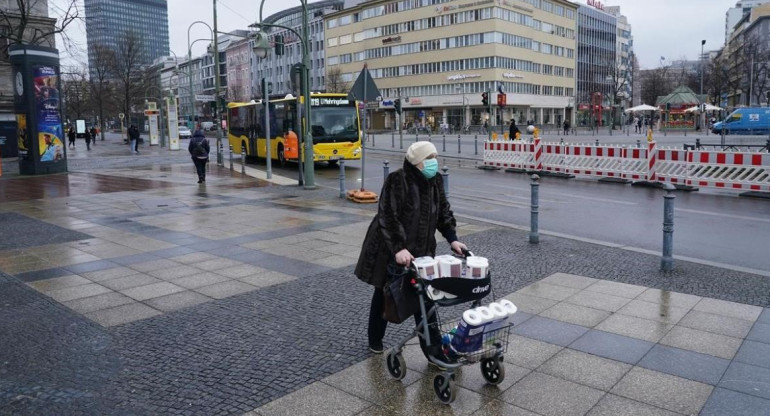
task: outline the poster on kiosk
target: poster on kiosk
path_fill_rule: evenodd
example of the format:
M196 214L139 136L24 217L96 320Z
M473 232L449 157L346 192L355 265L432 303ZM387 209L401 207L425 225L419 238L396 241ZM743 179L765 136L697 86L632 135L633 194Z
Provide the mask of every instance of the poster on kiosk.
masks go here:
M12 68L15 116L17 123L17 132L19 156L19 170L21 174L47 174L67 171L66 148L63 143L64 139L60 103L60 84L59 55L57 49L32 45L11 45L8 50Z

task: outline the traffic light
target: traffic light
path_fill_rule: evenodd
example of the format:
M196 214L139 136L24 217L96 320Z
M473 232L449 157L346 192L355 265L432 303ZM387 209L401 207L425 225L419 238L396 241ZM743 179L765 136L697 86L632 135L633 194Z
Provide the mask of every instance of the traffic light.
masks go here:
M276 35L274 38L274 51L276 56L280 56L284 54L284 37L281 35Z
M701 112L705 112L706 110L706 103L702 103L701 106Z
M396 99L395 101L394 99L394 106L396 113L401 114L402 112L401 101L400 99Z
M487 92L483 92L482 95L482 104L484 107L488 107L489 103L488 94Z

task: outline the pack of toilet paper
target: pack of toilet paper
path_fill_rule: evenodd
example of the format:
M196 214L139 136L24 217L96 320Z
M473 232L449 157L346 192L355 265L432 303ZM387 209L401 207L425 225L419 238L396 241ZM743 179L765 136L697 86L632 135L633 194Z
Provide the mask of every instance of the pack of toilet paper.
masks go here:
M481 279L486 277L489 265L487 259L483 257L471 256L466 259L466 265L464 266L462 260L450 255L439 255L434 258L429 256L419 257L413 261L420 277L425 280L432 280L442 278L460 278ZM445 299L453 299L457 296L437 289L428 285L427 290L428 297L433 300Z
M464 312L452 337L450 344L452 351L459 354L469 354L494 345L497 340L498 330L508 325L510 321L510 317L517 312L517 307L510 301L505 299L498 302L493 302L486 306L481 306L467 310Z

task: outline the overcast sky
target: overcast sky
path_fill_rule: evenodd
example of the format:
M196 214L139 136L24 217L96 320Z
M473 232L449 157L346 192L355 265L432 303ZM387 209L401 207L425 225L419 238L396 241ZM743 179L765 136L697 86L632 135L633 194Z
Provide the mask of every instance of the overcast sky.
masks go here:
M653 68L659 66L661 57L665 57L667 62L684 58L695 60L700 53L701 40L706 39L705 51L719 49L724 43L725 14L728 8L734 7L737 0L605 0L605 6L621 6L622 13L627 16L632 27L635 52L642 68ZM213 3L209 0L168 0L170 49L180 57L187 54L187 30L192 22L199 20L213 24ZM225 32L236 29L243 29L257 20L259 0L217 0L218 29ZM301 1L265 0L264 17L289 7L299 6ZM190 40L211 37L205 25L196 24L191 29ZM197 42L193 48L193 57L205 52L205 42ZM81 26L72 34L83 39L82 44L85 49L85 37ZM587 0L577 0L573 2L586 4Z

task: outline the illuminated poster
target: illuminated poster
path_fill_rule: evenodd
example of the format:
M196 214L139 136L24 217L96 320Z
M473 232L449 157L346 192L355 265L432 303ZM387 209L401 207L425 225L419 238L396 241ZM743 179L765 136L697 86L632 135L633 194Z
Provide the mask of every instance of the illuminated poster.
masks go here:
M49 66L36 66L33 71L34 75L34 88L37 116L38 137L40 158L40 162L56 161L65 159L62 140L63 134L59 105L58 77L56 68Z
M17 130L18 146L18 154L19 158L24 160L28 160L31 146L28 135L26 114L16 114L16 119L18 131Z

